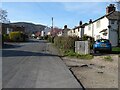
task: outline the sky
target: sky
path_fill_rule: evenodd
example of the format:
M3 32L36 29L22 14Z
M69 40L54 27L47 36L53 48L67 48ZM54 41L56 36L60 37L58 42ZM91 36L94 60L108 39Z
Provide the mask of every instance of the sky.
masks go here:
M3 2L0 8L7 10L8 14L8 18L9 18L11 22L28 22L32 23L45 25L49 27L52 25L52 16L53 18L53 25L56 26L60 28L63 28L65 24L66 26L67 24L68 28L74 28L74 27L79 25L79 21L82 21L83 23L87 23L89 20L90 19L94 20L104 15L105 15L106 11L106 5L107 7L110 3L114 3L112 2Z

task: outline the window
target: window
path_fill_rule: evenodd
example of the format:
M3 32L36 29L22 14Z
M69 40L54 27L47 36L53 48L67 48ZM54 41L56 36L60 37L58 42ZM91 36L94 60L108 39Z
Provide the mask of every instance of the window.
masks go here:
M99 28L100 26L100 20L96 22L96 28Z
M111 24L115 24L115 20L111 20Z
M75 34L75 29L74 32Z

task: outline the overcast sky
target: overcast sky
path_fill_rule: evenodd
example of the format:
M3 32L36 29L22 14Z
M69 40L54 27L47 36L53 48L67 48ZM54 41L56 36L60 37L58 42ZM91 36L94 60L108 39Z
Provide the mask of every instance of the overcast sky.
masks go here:
M78 25L80 20L84 21L82 22L85 23L86 23L90 20L88 19L92 19L94 20L104 15L105 15L106 11L106 6L107 6L112 2L73 2L54 2L6 2L2 3L2 9L3 9L7 10L8 14L8 18L9 18L11 22L30 22L38 24L42 24L44 25L51 26L51 18L54 17L54 26L56 26L62 28L65 26L63 25L68 25L69 28L72 28Z

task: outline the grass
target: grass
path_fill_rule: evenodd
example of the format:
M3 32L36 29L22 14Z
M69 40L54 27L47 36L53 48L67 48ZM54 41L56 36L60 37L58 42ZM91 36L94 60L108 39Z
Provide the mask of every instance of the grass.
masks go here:
M112 62L113 60L111 56L105 56L104 59L105 61L109 61Z
M89 54L83 55L85 54L80 54L73 52L75 51L70 50L65 52L64 51L64 55L69 57L74 58L82 59L89 60L93 59L94 56Z
M113 47L112 50L114 52L120 52L120 47Z

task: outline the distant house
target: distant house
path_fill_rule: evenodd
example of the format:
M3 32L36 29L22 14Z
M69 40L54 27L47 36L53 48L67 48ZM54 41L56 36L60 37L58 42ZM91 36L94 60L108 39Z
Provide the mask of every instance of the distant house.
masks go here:
M9 34L12 30L13 32L13 29L11 25L10 24L2 23L1 26L0 33L3 34Z
M58 36L58 33L63 29L60 29L56 27L50 30L50 35L54 37L54 36Z
M120 27L119 29L120 25L120 19L119 21L120 13L119 11L116 11L116 6L115 8L113 4L110 4L106 9L106 15L103 16L95 20L94 21L90 20L88 25L85 26L84 30L84 34L89 35L87 36L91 36L95 38L95 40L103 38L104 39L109 39L112 44L112 46L117 46L119 42L120 34Z
M36 37L40 37L41 36L41 32L39 31L38 30L35 34Z
M64 27L65 28L61 30L57 35L58 36L67 36L69 31L72 30L68 28L66 24Z
M82 38L84 34L84 28L86 24L87 23L83 24L82 25L82 21L80 21L79 26L77 26L69 31L68 32L68 36L76 36L80 38Z
M2 23L2 28L0 32L0 33L5 34L9 34L10 32L17 31L24 32L25 29L22 25L22 27L14 25L13 25Z
M51 28L47 27L45 27L44 30L41 31L41 35L42 37L47 35L48 33L49 31L50 33Z

